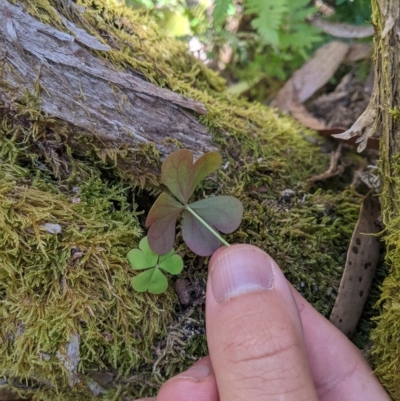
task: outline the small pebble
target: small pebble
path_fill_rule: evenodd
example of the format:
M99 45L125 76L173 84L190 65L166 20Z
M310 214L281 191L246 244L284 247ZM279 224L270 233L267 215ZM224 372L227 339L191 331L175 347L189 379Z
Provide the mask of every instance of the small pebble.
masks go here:
M41 224L40 228L52 234L60 234L62 231L62 227L58 224L50 223L46 223L42 225Z
M184 279L177 279L176 283L175 284L175 290L181 303L181 304L185 305L189 304L191 300L191 296L192 288L188 280Z
M289 202L294 195L295 193L295 191L291 189L286 189L282 191L281 190L281 195L283 199L285 202Z

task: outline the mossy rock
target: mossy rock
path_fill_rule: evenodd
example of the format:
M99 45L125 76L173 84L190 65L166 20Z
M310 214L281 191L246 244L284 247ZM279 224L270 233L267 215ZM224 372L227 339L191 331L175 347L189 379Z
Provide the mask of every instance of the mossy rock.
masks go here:
M135 293L129 284L135 273L126 262L126 254L143 236L143 218L151 200L161 189L159 176L160 156L151 143L134 149L119 148L100 149L95 139L79 135L65 124L40 113L40 99L29 93L25 102L17 103L3 116L0 129L0 319L1 326L0 372L19 393L40 400L128 400L155 394L161 383L207 353L203 312L200 307L206 279L206 260L195 256L186 248L178 233L177 252L184 258L185 268L182 277L195 286L197 300L187 307L179 303L171 277L168 292L159 296ZM143 74L149 81L205 103L208 113L204 116L196 116L207 128L224 159L223 167L203 183L196 196L216 194L233 195L243 201L245 213L240 229L226 238L230 242L251 243L269 252L278 262L291 282L322 314L329 315L343 269L346 250L357 219L362 197L334 178L331 189L310 187L306 179L327 169L331 155L321 152L320 139L290 118L259 104L250 104L226 94L223 80L190 55L184 43L163 36L146 14L131 10L116 1L97 0L80 3L87 9L79 18L70 17L77 26L90 26L96 34L107 32L121 47L105 55L118 69L133 69ZM60 30L66 29L52 15L52 6L61 12L64 3L45 0L31 0L23 4L30 13ZM135 160L135 170L124 168L127 158Z

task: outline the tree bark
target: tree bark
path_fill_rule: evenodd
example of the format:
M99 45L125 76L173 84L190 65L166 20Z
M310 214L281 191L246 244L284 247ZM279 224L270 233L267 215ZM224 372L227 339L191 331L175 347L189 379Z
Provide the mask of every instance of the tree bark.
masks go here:
M13 103L20 101L29 92L40 98L40 107L42 112L67 123L75 127L76 131L83 132L90 136L96 135L105 146L111 147L124 144L134 147L141 143L154 142L163 157L167 152L163 141L169 137L180 141L185 148L190 149L197 155L214 148L211 137L203 126L193 117L191 112L205 114L206 110L203 104L149 83L139 73L118 71L111 63L100 55L113 50L98 38L77 27L63 15L58 15L63 24L73 34L67 34L42 23L28 14L23 8L11 4L6 0L0 0L0 101L7 107L12 108ZM95 57L87 48L99 51L99 56ZM79 7L71 1L71 7Z
M375 30L375 75L376 79L375 94L369 108L374 111L375 116L373 124L380 133L380 164L382 185L381 190L382 217L385 225L385 237L387 249L386 258L391 268L390 276L384 281L381 298L382 308L377 327L372 334L374 345L372 353L375 358L377 374L395 401L400 400L400 353L398 345L400 329L397 323L400 319L400 312L398 307L400 300L400 244L398 240L400 231L400 183L399 179L400 169L400 15L400 2L396 0L373 0L373 22Z
M398 214L399 210L398 200L395 194L398 190L395 184L396 173L394 170L393 159L400 153L400 49L400 3L396 0L377 0L375 4L376 10L378 14L375 39L376 45L375 57L376 61L376 71L379 101L378 102L378 114L377 119L380 127L382 144L381 149L382 174L385 178L383 181L383 192L388 203L384 206L386 210ZM390 216L385 215L386 219Z

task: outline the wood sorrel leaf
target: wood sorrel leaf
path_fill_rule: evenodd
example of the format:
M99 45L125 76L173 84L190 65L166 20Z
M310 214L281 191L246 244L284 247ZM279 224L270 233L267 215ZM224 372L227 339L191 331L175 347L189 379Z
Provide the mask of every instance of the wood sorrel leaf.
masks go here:
M193 169L193 187L192 191L189 196L188 200L200 182L210 174L217 170L220 166L222 162L221 155L217 152L208 152L201 156L195 163Z
M190 249L194 252L200 256L208 256L212 254L215 250L219 248L221 244L220 240L216 237L198 220L189 212L186 209L183 214L182 235L185 242Z
M153 267L157 264L158 259L158 255L153 252L149 246L148 241L146 236L139 243L139 249L133 249L128 253L127 257L129 262L131 266L134 270L145 269Z
M146 236L147 237L143 237L139 243L139 249L146 255L147 255L153 259L155 259L157 263L157 260L158 256L150 247L148 241L148 237ZM152 265L155 266L155 263Z
M175 254L170 257L162 261L160 259L159 267L172 274L178 274L182 271L183 267L183 261L182 259L179 255Z
M196 187L205 177L215 171L221 164L222 160L220 154L217 152L210 152L203 155L193 164L193 154L191 151L183 149L172 153L165 159L162 165L162 179L164 183L175 196L184 204L188 202Z
M161 255L159 255L158 265L159 264L160 264L165 260L169 258L173 255L174 255L174 249L171 249L168 253Z
M177 218L183 209L183 206L169 195L165 193L162 193L153 205L146 219L145 225L150 228L147 236L149 245L154 252L160 255L166 254L173 246L175 235L175 227Z
M127 256L129 263L134 270L137 270L150 268L155 266L157 262L158 258L158 255L155 255L155 257L144 254L140 249L133 249L131 250L130 250Z
M133 278L131 284L135 291L142 292L147 291L153 294L159 294L165 291L168 286L168 282L166 278L162 272L157 268L153 268L139 274Z
M237 198L230 196L216 196L200 200L189 205L192 210L194 211L208 223L223 233L230 233L236 230L240 225L243 215L243 207L241 202Z

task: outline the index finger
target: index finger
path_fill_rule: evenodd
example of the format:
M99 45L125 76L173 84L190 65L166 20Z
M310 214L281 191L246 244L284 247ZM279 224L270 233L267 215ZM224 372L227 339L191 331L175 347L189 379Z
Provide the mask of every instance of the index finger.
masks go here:
M303 325L304 339L307 354L310 366L311 373L317 392L320 401L390 401L390 398L374 374L372 369L359 350L347 337L317 311L291 286L293 295L298 307Z

